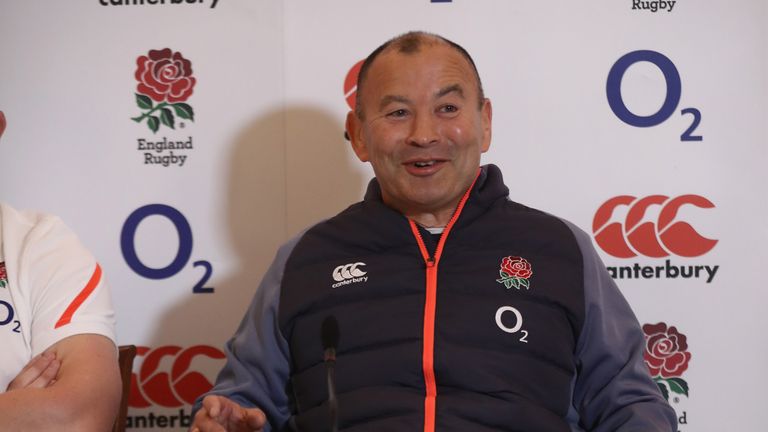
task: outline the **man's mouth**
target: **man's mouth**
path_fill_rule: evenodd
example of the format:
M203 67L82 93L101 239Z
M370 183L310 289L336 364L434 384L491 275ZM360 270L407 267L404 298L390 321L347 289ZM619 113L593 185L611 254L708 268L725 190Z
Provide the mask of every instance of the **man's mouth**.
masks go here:
M421 168L433 166L436 162L435 160L431 160L429 161L420 161L414 162L414 164L417 168Z
M441 170L446 160L444 159L421 159L419 160L411 160L404 163L405 167L410 174L417 176L429 176L434 174Z

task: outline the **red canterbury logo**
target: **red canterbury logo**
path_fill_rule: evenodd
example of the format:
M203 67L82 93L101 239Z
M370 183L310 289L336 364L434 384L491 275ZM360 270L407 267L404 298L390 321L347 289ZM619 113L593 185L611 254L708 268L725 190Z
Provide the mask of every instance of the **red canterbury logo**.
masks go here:
M358 76L364 60L360 60L350 69L345 78L344 83L344 96L349 107L353 110L355 109L356 94L357 88Z
M715 208L714 204L704 197L696 195L685 195L673 198L661 195L654 195L642 198L624 195L609 199L596 211L593 223L593 230L595 241L606 253L619 258L629 258L641 255L648 257L659 258L674 255L685 257L698 257L710 251L719 241L702 237L688 222L676 220L679 209L685 205L692 205L702 209ZM645 216L649 206L661 206L657 221L647 221ZM628 207L625 220L621 222L612 221L614 212L620 206Z
M196 371L188 371L194 357L203 356L213 359L225 359L224 353L213 347L202 345L197 345L184 349L177 346L164 346L153 349L141 346L137 347L137 356L143 356L144 360L140 368L139 374L132 373L131 380L131 389L128 405L133 408L146 408L154 404L170 408L182 407L186 404L193 404L196 398L211 389L213 385L204 375ZM166 357L170 357L171 371L158 371L161 363Z

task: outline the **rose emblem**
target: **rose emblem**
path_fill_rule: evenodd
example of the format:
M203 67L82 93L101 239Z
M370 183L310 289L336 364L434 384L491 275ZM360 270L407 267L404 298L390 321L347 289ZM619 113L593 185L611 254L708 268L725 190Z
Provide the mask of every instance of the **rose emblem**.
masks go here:
M196 81L192 74L191 62L183 57L180 52L173 52L168 48L160 50L150 50L147 56L140 56L137 60L137 69L134 75L138 81L137 91L150 97L157 102L167 101L172 102L186 101L192 93Z
M135 72L135 77L138 82L137 86L136 101L139 108L146 111L142 115L131 119L137 122L141 122L146 118L148 127L154 132L158 130L161 123L166 126L175 129L175 121L174 112L180 118L194 121L194 113L191 106L184 102L192 95L196 80L193 75L191 62L183 57L181 53L175 52L168 48L158 50L150 50L148 54L137 57L137 68Z
M530 284L529 278L532 276L532 268L530 263L524 258L516 256L507 256L502 259L501 266L499 273L501 278L496 280L499 283L504 284L507 289L514 287L519 290L522 286L529 290Z
M0 288L5 288L8 284L7 280L7 276L6 267L4 262L0 262Z
M688 384L680 377L687 368L692 355L688 351L687 338L673 326L669 327L664 322L655 324L646 324L642 327L645 335L645 347L644 360L652 376L664 395L668 399L670 389L673 393L688 395Z

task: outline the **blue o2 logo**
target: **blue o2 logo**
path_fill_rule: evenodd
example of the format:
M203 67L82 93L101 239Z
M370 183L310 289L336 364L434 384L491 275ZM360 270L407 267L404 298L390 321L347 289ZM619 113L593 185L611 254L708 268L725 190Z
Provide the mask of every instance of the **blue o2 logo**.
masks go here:
M4 314L0 312L0 326L10 325L9 324L13 325L12 331L16 333L20 333L20 320L14 320L15 314L14 310L11 304L5 301L0 300L0 311L3 309L5 310Z
M609 71L606 87L606 92L609 105L616 116L625 123L637 127L649 127L656 126L664 122L674 114L680 101L682 88L680 75L674 64L669 58L658 52L649 50L637 50L629 53L619 58ZM666 94L664 102L656 113L646 116L637 115L630 111L625 104L621 92L621 83L627 69L634 64L641 61L649 62L659 68L663 74L666 82ZM683 133L680 137L681 141L703 141L702 135L692 135L701 122L701 112L695 108L686 108L681 110L681 115L691 114L693 118L692 123Z
M150 204L139 208L129 215L124 224L121 233L121 248L124 259L130 268L139 275L149 279L165 279L175 276L187 265L191 256L193 241L192 231L189 223L183 214L173 207L162 204ZM135 238L136 232L140 223L149 216L161 216L167 218L174 226L178 234L179 242L175 258L167 266L158 268L149 267L140 260L136 251ZM204 275L193 288L193 293L214 293L214 288L204 286L212 274L212 265L207 261L201 260L193 262L193 267L204 267Z

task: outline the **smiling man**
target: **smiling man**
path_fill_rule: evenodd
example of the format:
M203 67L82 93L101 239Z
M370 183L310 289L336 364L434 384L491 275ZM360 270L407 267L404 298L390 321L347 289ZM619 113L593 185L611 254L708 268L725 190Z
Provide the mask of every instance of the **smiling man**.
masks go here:
M331 426L321 332L328 316L337 318L339 329L336 368L340 431L676 431L676 417L651 379L643 360L643 335L635 317L595 253L586 234L566 221L511 201L500 170L492 165L480 166L481 154L488 150L491 139L492 110L471 57L463 48L437 35L413 32L386 42L366 59L359 74L356 111L348 113L346 125L353 149L361 161L372 163L375 174L363 201L302 233L279 251L237 333L227 345L228 360L213 390L196 405L194 431L325 431Z
M358 84L358 110L347 117L347 129L350 134L354 150L361 161L372 163L384 203L425 227L444 227L454 213L459 201L477 176L481 153L488 151L491 138L491 102L483 97L479 79L469 58L447 43L414 38L403 40L401 50L387 50L380 53L375 63L362 67Z

